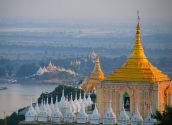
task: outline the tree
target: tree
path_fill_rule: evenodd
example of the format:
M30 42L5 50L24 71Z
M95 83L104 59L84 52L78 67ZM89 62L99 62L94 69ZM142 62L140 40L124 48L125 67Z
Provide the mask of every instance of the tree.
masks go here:
M166 106L164 111L162 112L158 111L154 112L156 113L151 116L157 120L157 123L154 124L157 125L172 125L172 107Z
M79 89L80 88L76 88L69 86L58 85L60 86L56 87L54 91L49 93L45 92L47 93L42 93L38 99L38 102L41 103L41 100L42 98L46 100L48 96L48 100L50 104L51 98L52 97L53 97L53 101L54 103L57 95L58 97L58 101L60 101L62 95L62 91L64 87L64 95L69 97L69 99L72 92L73 99L75 98L75 94L76 92L79 99L79 95L81 91L81 95L83 99L84 95L84 91ZM95 94L91 94L90 96L93 102L95 102L96 98L96 95Z

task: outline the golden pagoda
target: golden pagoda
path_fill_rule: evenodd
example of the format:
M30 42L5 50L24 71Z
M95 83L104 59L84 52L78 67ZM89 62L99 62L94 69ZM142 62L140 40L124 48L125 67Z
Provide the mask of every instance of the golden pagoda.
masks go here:
M140 20L138 15L138 22L136 30L136 41L134 46L129 57L126 61L122 66L118 68L109 75L105 80L112 81L125 82L123 81L130 82L155 82L168 81L170 80L167 75L166 75L156 67L152 65L145 55L144 52L140 38Z
M117 117L118 117L120 113L123 106L129 116L132 117L134 114L136 110L140 112L140 115L144 118L148 117L147 116L149 112L150 114L150 107L152 110L152 112L155 112L156 110L163 111L165 106L168 105L168 106L172 106L172 82L168 77L167 75L166 75L157 68L151 64L145 55L144 52L141 42L140 37L140 20L138 15L138 21L136 31L136 41L130 55L123 65L118 68L105 78L105 80L101 81L96 84L96 97L97 107L102 118L104 115L106 110L107 110L109 102L110 100L112 103L112 110L116 113Z
M100 64L99 57L97 54L96 59L96 60L94 68L90 75L90 77L85 80L84 81L81 85L81 88L88 92L90 92L94 91L94 90L96 87L96 83L99 81L104 80L104 74L102 70Z

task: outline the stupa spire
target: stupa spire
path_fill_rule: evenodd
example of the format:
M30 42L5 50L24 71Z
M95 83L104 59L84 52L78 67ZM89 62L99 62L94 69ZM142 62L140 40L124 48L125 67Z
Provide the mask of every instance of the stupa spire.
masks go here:
M87 80L83 80L85 81L81 84L81 88L88 92L91 92L89 91L93 92L96 87L96 83L100 80L104 80L104 74L101 67L99 57L100 56L96 55L96 59L95 64L93 70L90 75L88 79Z
M100 63L99 57L100 56L96 55L96 60L94 68L90 76L90 78L101 80L105 79L104 78L104 74L101 68Z
M137 10L138 21L136 31L136 41L139 40L140 40L140 21L139 10Z
M140 32L141 34L140 27L140 20L139 11L137 12L138 16L138 22L136 28L136 39L135 44L131 52L130 58L139 59L146 59L146 57L144 53L144 49L143 49L140 37L141 36Z
M138 22L136 28L136 40L133 48L129 57L122 66L118 68L109 75L107 76L106 80L112 81L125 82L123 81L132 82L149 82L151 83L164 81L168 81L170 80L167 75L166 75L156 67L152 65L150 61L149 61L145 55L143 47L141 41L140 36L140 20L139 11L138 13Z

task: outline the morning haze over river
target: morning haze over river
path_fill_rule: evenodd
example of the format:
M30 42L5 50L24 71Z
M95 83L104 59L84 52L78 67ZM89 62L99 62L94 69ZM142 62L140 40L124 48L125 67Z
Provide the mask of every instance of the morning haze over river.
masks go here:
M0 82L0 118L3 118L11 113L31 104L31 99L34 103L41 93L53 91L59 84L71 85L76 87L81 83L84 78L88 76L92 70L95 63L95 54L98 54L100 58L102 69L106 76L112 72L116 68L123 64L130 52L135 41L135 36L137 19L136 12L139 7L140 10L141 24L141 40L146 54L150 61L172 79L172 20L169 14L171 11L171 5L167 2L155 1L155 0L139 4L137 0L133 0L133 2L121 2L114 0L110 2L96 1L98 2L88 0L82 3L78 0L71 2L65 0L56 2L58 1L49 2L38 0L36 2L32 0L25 2L16 0L13 4L9 1L0 1ZM40 69L47 69L51 64L59 71L54 73L48 74L39 74ZM150 5L154 5L153 11ZM48 5L49 9L46 8Z

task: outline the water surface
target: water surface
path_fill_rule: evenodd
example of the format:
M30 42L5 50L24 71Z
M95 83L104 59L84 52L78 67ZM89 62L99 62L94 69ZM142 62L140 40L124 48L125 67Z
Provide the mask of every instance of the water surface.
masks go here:
M31 98L34 102L39 97L42 92L50 92L54 90L57 85L58 84L0 84L0 87L5 87L9 88L5 90L0 90L0 118L3 118L4 116L4 111L6 115L10 115L12 112L16 111L21 108L27 106L31 103Z

